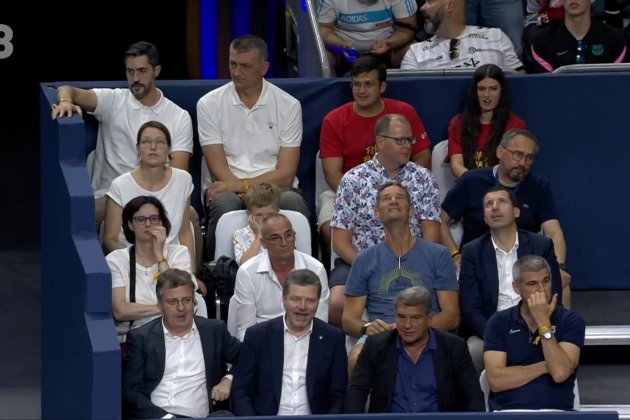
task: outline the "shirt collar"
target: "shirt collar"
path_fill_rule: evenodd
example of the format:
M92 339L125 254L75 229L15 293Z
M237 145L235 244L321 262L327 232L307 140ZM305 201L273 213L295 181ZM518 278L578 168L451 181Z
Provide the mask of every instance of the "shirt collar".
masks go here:
M505 254L509 254L518 249L519 244L518 231L516 234L516 239L512 249L508 252L507 253L500 248L496 243L492 235L490 235L495 252L500 252Z
M187 333L183 336L176 336L170 333L167 329L164 323L164 317L162 317L162 326L165 337L165 338L170 339L186 339L193 336L197 335L197 329L196 324L193 317L193 323L191 328L188 333Z
M150 107L144 105L136 99L130 91L129 92L128 103L131 108L136 110L141 109L147 109L151 111L156 114L160 114L159 113L161 109L161 105L163 104L164 96L161 90L156 88L156 89L159 94L159 98L156 104Z
M286 311L282 316L283 324L284 328L283 330L285 334L287 333L295 337L291 331L288 328L286 321ZM307 332L307 333L300 337L299 339L309 336L312 332L314 322L312 319Z
M425 350L429 350L433 351L437 349L437 341L435 335L431 327L428 330L428 340L426 345L422 352L423 354L427 351ZM404 351L404 349L402 345L401 340L399 335L397 335L396 346L399 351Z
M269 257L268 251L264 250L263 252L258 255L259 259L257 266L256 272L257 274L266 273L272 273L272 268L271 263ZM293 270L304 268L300 263L300 259L299 259L297 254L297 250L294 250L294 266Z
M268 87L268 82L263 77L262 85L262 89L259 97L256 103L252 108L253 109L259 106L264 106L268 104L268 97L267 93L269 88ZM233 82L232 82L231 91L231 95L232 105L237 106L243 105L239 97Z

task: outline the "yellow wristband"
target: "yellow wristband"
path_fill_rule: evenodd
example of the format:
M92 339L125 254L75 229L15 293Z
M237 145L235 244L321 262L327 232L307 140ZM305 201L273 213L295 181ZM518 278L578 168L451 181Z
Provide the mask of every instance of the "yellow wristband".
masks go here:
M242 180L243 184L243 193L247 193L247 192L249 189L249 183L247 179L244 179Z
M460 252L458 249L457 249L451 251L451 257L453 258L461 253Z
M163 257L157 261L158 266L159 264L167 262L166 258L164 257Z
M67 102L71 102L69 103L73 104L73 101L70 99L60 99L59 98L58 103Z

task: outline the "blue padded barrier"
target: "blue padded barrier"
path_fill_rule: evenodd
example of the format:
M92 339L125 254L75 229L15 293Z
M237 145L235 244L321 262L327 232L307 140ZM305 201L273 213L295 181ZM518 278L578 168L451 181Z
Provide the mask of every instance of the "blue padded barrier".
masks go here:
M100 405L100 394L93 392L101 387L119 393L117 357L114 328L110 315L109 273L93 232L93 211L92 195L85 168L86 144L93 144L96 131L92 122L87 131L80 117L51 122L49 109L56 92L50 88L67 83L41 84L42 221L43 279L43 350L44 356L42 413L46 416L70 416L73 410L85 417L99 406L109 414L119 409L119 402ZM533 169L551 181L568 247L568 265L572 273L574 289L630 289L625 262L630 223L626 210L630 205L630 197L626 195L630 152L627 95L630 90L630 75L621 73L508 76L513 111L525 120L540 142L541 151ZM304 133L298 176L309 207L314 210L315 155L318 149L319 129L324 114L351 99L349 79L279 79L271 81L299 99L303 108ZM389 78L386 96L407 101L416 107L434 144L447 137L448 122L460 109L469 77L419 77ZM190 81L159 81L158 85L168 97L190 112L196 132L196 102L208 91L224 84L224 80L194 80ZM199 206L199 168L201 155L197 145L190 168L197 188L193 198ZM126 87L125 82L70 82L81 87ZM117 377L107 379L95 376L106 373ZM100 342L100 333L110 334Z

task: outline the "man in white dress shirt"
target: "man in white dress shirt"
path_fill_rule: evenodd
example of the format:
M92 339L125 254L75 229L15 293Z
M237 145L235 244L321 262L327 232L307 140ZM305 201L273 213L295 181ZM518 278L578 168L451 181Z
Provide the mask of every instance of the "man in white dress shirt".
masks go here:
M306 268L290 272L282 287L282 301L285 314L247 329L239 360L234 369L234 383L232 395L232 404L236 416L334 414L340 413L347 380L347 362L344 336L341 330L318 319L314 319L322 292L322 284L316 274Z
M319 279L322 287L322 291L315 317L327 322L328 318L328 305L329 293L327 276L323 264L316 259L295 249L296 234L288 218L281 214L270 214L263 219L261 227L261 245L265 248L263 252L245 262L238 270L235 283L234 296L229 304L236 306L230 309L230 313L235 319L230 320L229 324L231 333L242 340L248 327L260 322L278 317L283 313L282 296L282 289L288 275L293 271L299 269L307 269L315 273Z
M196 418L229 414L222 410L213 411L213 405L230 397L231 379L226 373L226 363L237 363L241 343L229 334L223 322L194 316L195 299L193 278L188 272L177 269L169 269L160 274L156 287L158 302L163 316L131 331L127 337L127 361L123 370L123 406L125 415L131 418L172 418L182 416Z

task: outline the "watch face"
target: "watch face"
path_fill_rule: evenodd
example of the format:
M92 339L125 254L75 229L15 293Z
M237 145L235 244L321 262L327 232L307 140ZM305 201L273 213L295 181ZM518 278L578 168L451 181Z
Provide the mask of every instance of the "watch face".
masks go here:
M548 340L552 338L552 332L546 332L542 335L542 339L543 338Z

